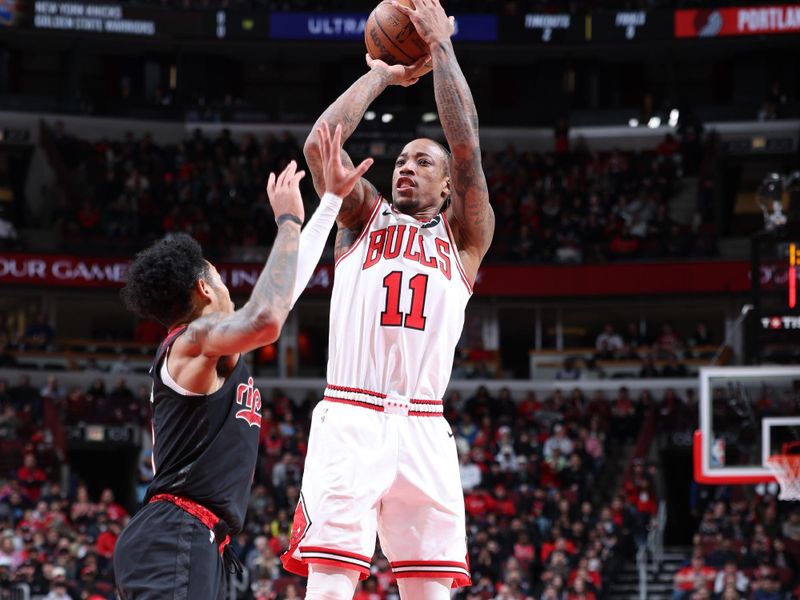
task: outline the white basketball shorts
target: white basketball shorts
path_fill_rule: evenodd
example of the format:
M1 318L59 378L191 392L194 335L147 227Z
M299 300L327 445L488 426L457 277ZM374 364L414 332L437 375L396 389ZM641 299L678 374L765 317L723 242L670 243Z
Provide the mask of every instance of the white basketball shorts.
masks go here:
M314 408L300 499L295 512L290 547L281 558L288 571L307 577L309 562L357 570L362 579L368 577L377 534L396 577L453 578L453 587L471 585L467 556L464 506L455 441L450 427L444 418L440 401L388 397L377 393L328 385L324 399Z

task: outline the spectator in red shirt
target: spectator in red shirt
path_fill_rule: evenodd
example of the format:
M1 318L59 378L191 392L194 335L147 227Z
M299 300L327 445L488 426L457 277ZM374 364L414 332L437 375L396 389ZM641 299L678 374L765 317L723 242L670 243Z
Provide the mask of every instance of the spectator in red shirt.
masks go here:
M89 200L85 200L77 215L80 228L83 234L88 236L98 231L101 218L101 214L93 204Z
M476 489L465 497L465 509L467 513L474 517L495 511L496 501L489 494L486 490L480 489Z
M110 522L111 521L115 521L122 522L128 515L127 511L120 505L116 503L113 491L109 488L103 489L98 507L98 512L105 512Z
M495 497L494 500L493 512L505 516L512 517L516 515L517 511L516 505L512 498L509 496L505 486L498 484L494 490Z
M536 560L536 552L535 548L531 542L527 533L521 532L516 542L513 547L513 554L519 563L521 568L526 571L530 569L531 564Z
M570 589L567 595L567 600L596 600L596 596L594 592L589 589L583 579L576 579Z
M676 139L670 134L666 134L664 139L659 144L657 147L657 153L662 156L671 156L680 153L681 147L680 141Z
M696 553L693 557L690 565L679 570L676 574L674 579L675 591L673 595L673 600L687 600L691 597L692 593L702 590L710 591L716 578L716 571L712 568L705 565L702 555Z
M385 594L386 592L391 586L396 585L396 579L389 563L385 556L377 556L372 567L372 574L377 580L379 590Z
M17 479L19 482L22 493L32 502L38 502L41 495L41 489L43 485L47 480L45 472L37 466L35 454L29 453L24 456L23 462L23 466L18 469L17 474Z
M120 525L118 521L112 519L109 523L106 529L99 534L96 541L96 550L99 555L107 559L112 559L114 548L120 532Z
M645 478L638 478L634 483L635 491L632 502L637 511L645 515L654 516L657 512L657 503L652 486Z
M595 571L590 571L588 567L589 563L588 558L584 557L578 561L578 567L571 572L568 580L568 584L571 585L577 580L582 580L587 584L589 588L596 591L601 589L602 585L602 578L599 572Z
M567 555L572 556L576 550L574 543L562 537L558 537L552 542L546 542L542 545L541 556L542 561L546 563L552 552L559 551Z
M614 236L609 246L609 253L614 257L621 257L626 258L636 255L639 251L642 243L636 238L630 235L627 229L623 229Z
M371 576L360 585L353 598L353 600L384 600L384 595L379 592L376 578Z
M536 414L541 408L541 403L537 398L535 391L530 391L522 401L518 404L517 411L518 416L527 423L533 423Z

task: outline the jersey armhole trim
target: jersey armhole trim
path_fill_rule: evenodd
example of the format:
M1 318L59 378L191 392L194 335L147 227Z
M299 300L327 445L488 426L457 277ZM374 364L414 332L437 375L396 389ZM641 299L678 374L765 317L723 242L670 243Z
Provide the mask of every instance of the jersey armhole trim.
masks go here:
M334 268L338 266L340 262L351 254L360 243L370 229L371 225L378 213L383 199L379 193L375 200L373 208L369 218L359 235L347 251L335 261Z
M205 394L197 393L187 390L178 384L169 373L167 364L169 355L171 350L171 346L166 351L162 361L159 373L162 383L173 391L181 395L189 397L200 397L205 396Z
M458 249L455 243L453 235L446 215L443 212L441 213L444 225L452 247L456 265L462 280L471 296L473 293L473 287L470 283L466 275L461 262Z

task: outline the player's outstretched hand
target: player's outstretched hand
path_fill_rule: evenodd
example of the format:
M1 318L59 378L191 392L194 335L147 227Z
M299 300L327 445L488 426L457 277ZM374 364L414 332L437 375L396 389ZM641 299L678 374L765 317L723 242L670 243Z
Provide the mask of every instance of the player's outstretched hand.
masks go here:
M331 193L342 198L350 194L358 181L366 172L374 162L372 158L367 158L354 168L350 168L344 165L341 160L342 136L342 130L341 125L337 125L332 140L327 122L323 122L317 129L320 141L320 149L323 162L323 175L326 193Z
M406 87L413 85L423 76L432 70L432 63L430 55L426 55L417 60L414 64L408 66L400 64L396 65L389 65L382 60L373 58L367 53L366 56L366 61L370 69L383 71L387 75L390 84Z
M298 219L301 224L304 220L304 207L299 187L299 183L305 175L305 171L297 171L297 164L293 159L276 178L275 172L269 174L267 186L267 192L276 220L280 223L281 216L292 215Z
M435 43L449 40L455 30L455 17L448 17L441 4L440 0L412 0L413 9L394 0L391 5L410 19L420 37L430 46Z

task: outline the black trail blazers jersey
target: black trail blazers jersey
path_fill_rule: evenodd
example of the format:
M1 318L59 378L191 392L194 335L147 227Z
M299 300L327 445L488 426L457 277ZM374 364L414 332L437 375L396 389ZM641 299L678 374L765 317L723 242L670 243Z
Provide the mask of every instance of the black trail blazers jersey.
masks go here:
M221 388L210 395L189 396L178 393L166 385L161 379L161 364L175 339L186 330L182 327L171 332L158 349L150 374L153 378L152 405L154 478L148 489L145 501L158 494L165 493L188 498L206 507L226 522L233 535L241 529L246 512L256 463L261 421L261 396L241 356Z

